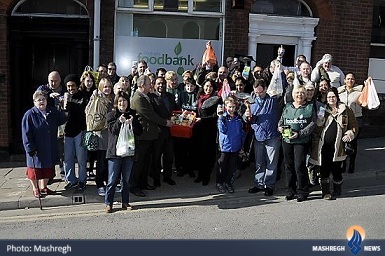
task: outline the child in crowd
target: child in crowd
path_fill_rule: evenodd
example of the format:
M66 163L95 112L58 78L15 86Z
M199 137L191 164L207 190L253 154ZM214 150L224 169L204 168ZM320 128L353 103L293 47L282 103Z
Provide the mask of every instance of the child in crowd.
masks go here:
M236 169L237 159L245 138L245 134L241 117L237 114L237 102L233 97L229 97L224 100L225 109L225 113L222 106L219 105L217 110L218 120L219 141L221 153L218 162L220 167L216 177L216 187L220 193L224 193L226 190L230 193L235 193L231 182L234 170Z

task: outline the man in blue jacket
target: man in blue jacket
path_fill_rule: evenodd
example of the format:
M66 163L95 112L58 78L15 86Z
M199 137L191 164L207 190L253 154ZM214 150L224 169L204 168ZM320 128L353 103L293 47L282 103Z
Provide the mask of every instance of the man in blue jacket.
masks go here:
M255 172L255 186L249 189L248 193L256 193L264 190L265 197L273 195L276 180L278 163L281 140L280 134L278 131L278 123L280 116L280 98L275 95L271 95L267 94L267 87L266 83L263 79L259 79L254 84L251 96L255 102L250 105L250 109L246 110L245 114L251 122L251 126L254 131Z

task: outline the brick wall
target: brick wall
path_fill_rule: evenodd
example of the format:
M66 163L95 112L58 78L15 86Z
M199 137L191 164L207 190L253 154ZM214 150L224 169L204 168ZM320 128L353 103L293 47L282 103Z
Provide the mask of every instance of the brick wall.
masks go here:
M323 1L312 0L313 4L316 8L315 12L315 16L320 18L319 24L316 28L316 35L317 39L313 48L312 66L326 53L330 53L333 57L334 64L340 67L344 73L351 71L355 73L357 81L361 83L368 75L367 73L368 69L370 49L372 20L373 4L373 0L362 0L358 1L350 0L321 0Z
M225 21L224 44L224 62L227 56L234 56L235 54L248 55L248 39L249 17L249 12L251 4L251 0L245 0L245 9L231 9L231 5L232 1L226 1L226 17Z

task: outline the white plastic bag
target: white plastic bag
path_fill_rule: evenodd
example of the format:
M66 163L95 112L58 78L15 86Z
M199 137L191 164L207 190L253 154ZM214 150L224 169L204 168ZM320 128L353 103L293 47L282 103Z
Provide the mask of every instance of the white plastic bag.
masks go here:
M116 146L116 155L121 157L134 156L135 152L135 141L133 131L132 124L123 123L120 130Z
M377 109L380 105L379 97L378 96L374 83L372 79L370 79L368 95L368 99L367 101L368 105L368 109L371 110Z
M271 81L267 90L267 93L271 96L282 95L283 91L282 80L281 74L281 70L280 65L276 65Z

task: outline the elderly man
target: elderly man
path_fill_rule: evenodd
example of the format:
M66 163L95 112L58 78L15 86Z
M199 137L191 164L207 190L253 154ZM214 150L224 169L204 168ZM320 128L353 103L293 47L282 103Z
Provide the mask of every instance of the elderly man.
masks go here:
M317 62L316 66L312 72L311 75L311 79L312 81L317 83L318 84L322 77L328 77L332 86L337 88L344 85L344 81L345 77L343 71L342 73L341 69L334 65L332 65L332 55L328 54L325 54L320 61Z
M66 91L65 86L64 88L61 84L61 77L58 71L53 71L49 73L48 78L48 84L42 85L40 85L37 89L37 90L42 91L47 94L48 99L47 104L48 106L53 107L59 107L63 102L63 96Z
M133 95L131 102L131 108L139 115L139 119L144 129L142 134L136 138L137 142L136 156L137 158L133 165L133 169L131 173L130 184L130 190L134 195L142 197L147 195L141 190L154 190L156 186L148 185L148 176L152 150L154 147L154 143L159 137L159 126L165 126L170 127L172 126L172 122L161 117L155 112L148 95L150 91L151 85L150 78L146 75L140 75L137 80L137 84L138 88Z
M63 108L64 96L65 91L66 93L66 89L61 83L61 77L58 71L51 71L48 76L48 83L44 85L41 85L36 89L43 92L47 95L47 107L54 107L59 110ZM58 138L57 144L58 146L59 161L60 175L64 175L63 163L64 161L64 125L59 127L57 136ZM52 183L52 179L50 179L49 183Z

